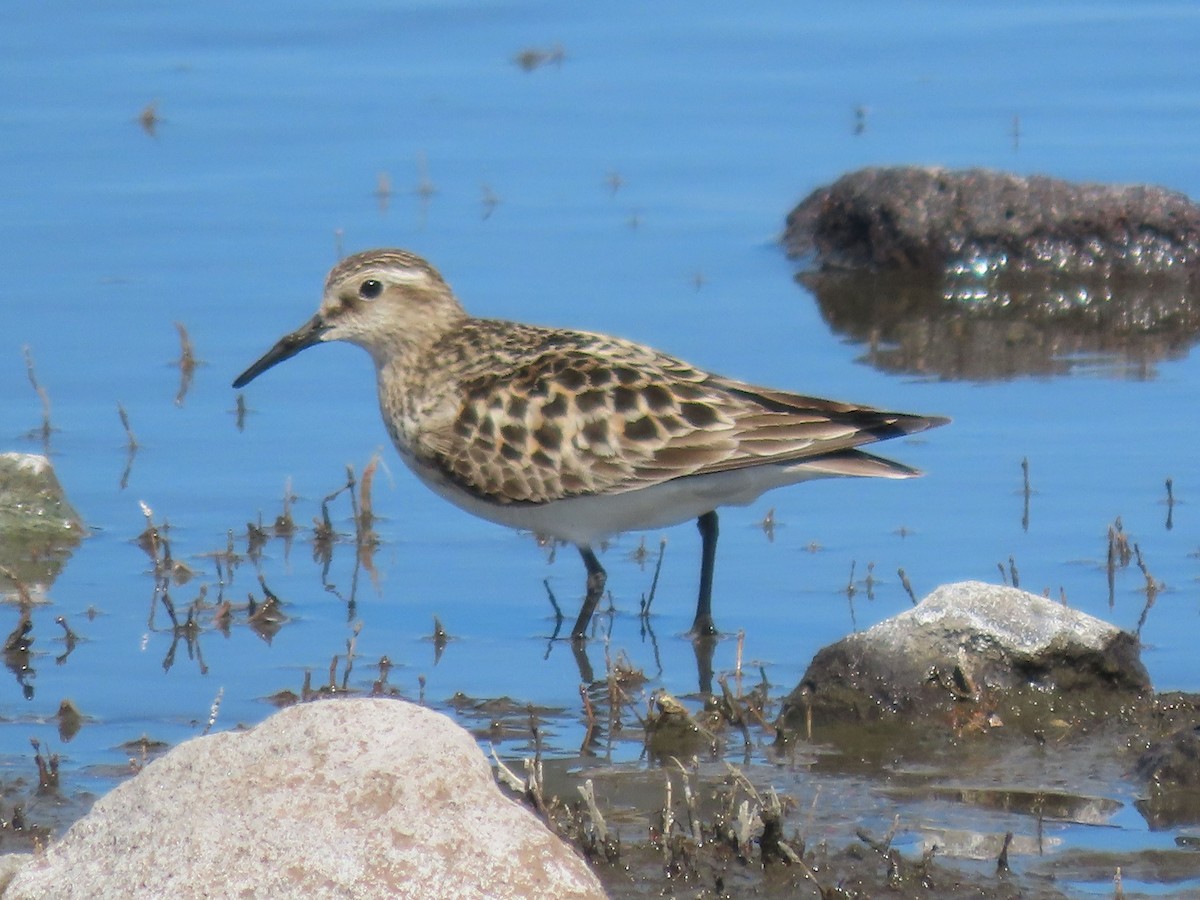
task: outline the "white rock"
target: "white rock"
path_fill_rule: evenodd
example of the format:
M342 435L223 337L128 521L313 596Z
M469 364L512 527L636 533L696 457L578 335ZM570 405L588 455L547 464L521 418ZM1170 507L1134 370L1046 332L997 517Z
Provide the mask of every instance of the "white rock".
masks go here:
M33 854L25 853L11 853L0 855L0 895L18 871L34 859Z
M1117 707L1153 690L1140 656L1137 636L1079 611L1015 588L970 581L941 586L913 608L822 648L784 704L781 715L790 728L807 728L813 716L821 720L873 721L884 718L906 724L943 723L962 712L969 699L1004 724L1024 723L1026 730L1035 730L1063 717L1084 722L1106 718Z
M1115 626L1058 602L1015 588L975 581L967 581L942 586L933 591L914 608L891 617L863 633L862 637L883 644L893 641L919 645L924 653L929 645L955 649L967 643L1001 647L1009 654L1041 655L1052 651L1066 639L1093 652L1103 652L1108 643L1122 634Z
M490 767L469 733L439 713L399 700L349 699L298 705L277 713L247 733L220 733L185 742L98 801L88 815L18 873L2 898L203 897L282 898L599 898L605 896L598 880L579 857L526 809L501 794Z

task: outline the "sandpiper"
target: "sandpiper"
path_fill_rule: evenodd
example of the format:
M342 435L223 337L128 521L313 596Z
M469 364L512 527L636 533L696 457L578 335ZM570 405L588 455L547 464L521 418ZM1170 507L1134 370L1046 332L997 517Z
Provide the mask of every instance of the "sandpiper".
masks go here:
M273 366L318 343L340 339L363 347L374 360L383 421L402 459L428 487L456 505L484 519L576 545L587 569L586 595L571 636L582 641L607 579L593 549L598 541L625 531L655 529L696 518L702 539L700 586L692 633L697 636L717 634L710 609L719 506L748 504L769 489L810 479L840 476L906 478L921 474L913 468L854 449L860 445L917 432L948 422L944 418L891 412L760 387L712 374L651 348L607 335L472 317L460 305L449 285L427 261L402 249L377 249L349 256L330 270L319 310L305 325L286 335L232 383L239 389Z

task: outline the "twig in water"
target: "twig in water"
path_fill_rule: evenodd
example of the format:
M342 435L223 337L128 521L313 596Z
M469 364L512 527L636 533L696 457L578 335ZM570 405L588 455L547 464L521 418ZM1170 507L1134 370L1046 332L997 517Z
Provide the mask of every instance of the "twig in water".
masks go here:
M387 210L393 191L391 180L388 172L380 172L377 178L377 185L374 193L378 201L380 212L384 214Z
M432 637L435 653L434 665L436 666L450 639L450 637L437 615L433 615L434 629Z
M158 113L158 100L152 100L142 109L137 118L139 124L147 135L148 134L151 138L156 137L156 130L161 118Z
M661 570L665 553L665 548L667 543L666 538L661 538L660 543L659 552L653 576L649 594L642 598L640 616L644 620L648 619L651 605L655 596Z
M291 510L293 502L297 499L292 489L290 476L285 483L285 488L282 500L282 511L273 524L273 530L277 536L286 537L294 534L296 528Z
M555 613L556 619L560 625L564 620L564 616L550 585L548 577L543 583L549 600Z
M734 672L735 680L738 686L737 696L741 696L742 692L741 688L742 678L743 657L745 638L745 634L744 629L739 629L737 636L737 643L735 661L735 668Z
M1137 565L1145 579L1146 602L1140 616L1134 635L1140 640L1140 635L1149 613L1155 602L1158 593L1162 587L1150 573L1141 553L1139 545L1134 543L1133 548Z
M592 779L587 779L582 786L576 786L586 805L598 840L601 845L607 844L609 837L608 827L596 803Z
M745 752L749 755L752 745L749 730L741 706L729 688L727 678L723 675L717 679L722 692L725 709L725 715L728 721L739 728L743 735Z
M180 356L177 362L181 374L179 388L175 400L175 406L181 407L190 388L197 362L191 340L186 328L181 322L174 322L180 341Z
M1013 840L1014 835L1012 831L1007 831L1004 838L1002 847L997 862L997 874L1004 874L1010 871L1008 859L1008 852Z
M38 793L54 792L59 786L59 757L57 753L49 753L45 756L42 755L40 742L36 739L31 739L30 742L35 751L35 761L38 771L39 780Z
M1029 463L1027 457L1022 459L1021 465L1023 474L1023 506L1022 525L1023 531L1028 532L1029 528L1030 514L1030 506L1031 488L1029 474Z
M357 519L357 538L360 546L367 542L377 541L373 528L375 517L373 512L372 493L374 476L381 460L380 454L376 452L372 456L363 470L360 482L360 498Z
M4 641L3 650L5 654L20 654L28 652L34 640L30 635L33 629L33 625L29 606L23 603L21 607L19 620L16 626Z
M485 183L482 187L482 197L481 201L482 207L482 219L485 220L489 219L497 206L501 203L501 198Z
M134 433L132 432L128 416L126 411L122 404L118 401L117 405L119 416L127 437L127 447L131 454L135 453L139 448L139 444Z
M594 706L588 691L588 685L582 682L579 686L579 693L584 710L586 729L581 745L581 756L590 745L595 730L596 720ZM612 703L611 692L610 690L610 708Z
M878 852L882 853L886 853L890 847L891 843L895 836L899 824L900 818L898 813L894 818L892 823L889 829L881 839L874 839L865 828L861 828L857 829L856 833L859 839Z
M672 785L670 773L666 772L665 802L662 814L662 848L666 865L670 866L672 858L671 837L675 822L673 808Z
M769 542L773 542L775 537L776 520L775 515L775 508L773 507L768 510L760 524L760 526L767 537Z
M79 638L69 625L65 616L60 615L55 618L55 623L61 626L64 631L64 641L68 648L68 652L73 649Z
M525 793L525 782L510 768L498 757L494 745L489 744L489 751L497 767L497 774L501 781L514 792Z
M31 433L35 436L40 436L44 449L48 451L50 437L53 430L51 422L51 406L48 394L38 381L36 376L32 354L30 347L26 344L23 348L28 378L41 403L42 409L42 423L40 428Z
M698 846L704 844L702 824L697 805L695 796L690 787L690 782L687 771L678 758L672 756L671 760L678 768L682 779L685 804L688 809L690 830L692 838Z
M532 802L535 808L542 817L544 822L554 830L554 825L549 814L544 797L544 776L542 760L542 735L537 723L536 715L531 705L530 710L530 728L534 740L535 754L533 759L525 758L524 763L527 775L526 798Z
M857 593L857 588L855 584L855 576L856 560L852 560L848 582L844 590L847 597L849 611L851 618L852 629L857 632L857 625L856 614L854 604L854 598Z
M139 447L137 440L131 429L127 413L122 404L118 402L117 406L120 419L127 437L127 460L120 481L120 487L123 491L127 486L133 463Z

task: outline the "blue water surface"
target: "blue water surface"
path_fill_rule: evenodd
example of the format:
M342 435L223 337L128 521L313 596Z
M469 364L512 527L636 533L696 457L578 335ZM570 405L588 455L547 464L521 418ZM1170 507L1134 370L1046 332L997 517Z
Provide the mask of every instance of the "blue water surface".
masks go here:
M568 646L546 642L554 626L543 578L573 617L583 586L578 558L469 517L424 491L393 454L378 417L369 358L349 346L321 347L269 373L244 392L250 411L239 431L230 381L277 338L312 315L326 270L343 252L402 245L430 258L474 313L623 334L747 381L955 419L953 425L888 448L929 475L913 482L825 482L784 490L723 516L714 613L724 632L745 631L745 652L785 691L821 646L911 606L896 571L903 567L918 594L955 579L997 580L1012 556L1025 586L1132 629L1143 612L1145 578L1134 568L1119 573L1111 608L1104 568L1107 529L1119 517L1164 589L1143 628L1144 659L1158 688L1200 690L1193 648L1200 634L1197 508L1200 374L1195 354L1155 364L1143 377L1022 378L985 384L896 377L869 367L862 348L831 332L778 244L787 210L815 188L865 164L983 166L1083 180L1156 183L1200 197L1200 8L1186 3L734 5L717 3L300 3L10 3L0 14L0 261L0 450L40 451L40 404L26 376L26 346L53 405L50 456L92 532L51 588L52 612L36 612L34 698L0 679L0 756L28 767L30 735L56 742L51 716L67 696L90 718L74 741L55 745L79 785L110 785L92 767L123 762L119 744L144 734L173 743L203 728L220 693L217 728L256 722L271 712L266 695L326 678L330 659L356 640L355 688L369 688L382 655L397 665L388 680L408 697L498 696L579 712L579 672ZM219 586L210 553L245 543L246 522L275 518L290 483L301 534L268 544L259 570L292 618L268 644L244 625L200 636L204 668L181 649L169 671L162 666L171 641L142 549L143 502L197 576L172 594L181 609L206 587L239 603L262 590L249 562ZM695 692L698 676L688 640L699 552L693 527L671 529L648 639L636 615L654 569L632 557L642 537L623 535L604 555L617 612L610 643L672 693ZM323 585L308 529L321 501L380 452L374 498L382 544L357 584L355 612ZM181 402L177 322L185 325L201 362ZM59 666L53 615L65 615L85 641ZM326 580L348 597L354 548L339 544ZM125 407L140 446L122 488L128 452L116 405ZM434 663L433 616L456 638ZM1027 531L1022 524L1022 458L1034 489ZM345 496L330 504L337 527L353 531ZM718 646L716 668L733 666L736 640ZM1167 530L1166 477L1179 501ZM516 60L527 49L544 58L528 72ZM759 524L771 509L778 524L771 538ZM592 646L591 663L603 672L604 648Z

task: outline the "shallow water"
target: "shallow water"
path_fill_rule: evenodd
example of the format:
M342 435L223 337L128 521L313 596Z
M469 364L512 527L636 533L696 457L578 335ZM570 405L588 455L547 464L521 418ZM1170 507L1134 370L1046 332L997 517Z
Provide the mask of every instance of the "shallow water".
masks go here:
M959 578L997 579L1013 558L1022 584L1131 629L1143 614L1145 578L1132 566L1118 574L1111 607L1104 568L1107 529L1119 517L1164 589L1146 618L1144 659L1158 688L1200 690L1192 649L1197 637L1197 416L1200 364L1193 353L1133 372L1099 366L1074 375L969 383L891 376L865 363L866 350L830 330L777 244L787 210L815 187L861 165L905 163L995 167L1086 180L1157 183L1200 197L1200 77L1193 66L1200 11L1186 4L1026 3L992 9L931 3L807 12L674 3L587 8L543 3L359 3L330 12L324 4L24 6L0 13L0 164L7 175L1 221L0 449L39 450L40 405L26 377L25 345L53 405L49 450L67 491L93 531L49 591L53 607L35 612L33 699L12 678L0 693L0 758L11 772L30 773L30 735L60 751L70 789L103 791L128 754L117 746L144 734L173 743L202 729L219 694L218 728L257 722L273 709L262 698L325 673L358 629L352 685L368 689L384 654L395 664L388 681L409 696L506 696L567 711L554 725L563 753L578 745L579 670L568 645L547 643L554 626L542 579L574 617L583 571L572 549L549 556L530 539L466 517L423 490L396 459L378 419L368 358L350 347L321 347L267 374L244 393L250 410L239 431L230 379L315 309L324 273L341 252L397 244L429 257L475 313L606 331L641 340L728 375L826 396L955 418L953 425L886 449L929 475L907 483L825 482L784 490L723 516L714 615L724 632L745 631L745 654L786 691L820 646L910 606L896 572L903 567L918 595ZM243 624L199 636L205 670L182 649L164 673L171 640L142 549L143 501L197 576L172 592L178 607L219 588L210 552L245 547L246 522L274 519L290 482L301 534L266 546L259 570L291 619L268 643ZM671 529L648 638L641 635L637 600L649 590L660 534L646 535L650 564L633 559L641 537L625 535L603 554L617 610L610 644L674 694L696 691L697 671L688 640L699 554L693 527ZM381 543L346 615L355 551L338 544L324 589L307 527L352 464L359 474L377 449L384 460L373 491ZM90 718L70 744L58 740L50 717L67 696ZM201 362L181 401L177 322L185 325ZM235 603L262 592L247 562L223 590ZM83 640L62 666L55 615L65 615ZM130 462L116 404L125 407L141 448ZM1126 815L1115 833L1141 846L1145 825ZM338 529L353 532L346 496L330 504ZM1028 459L1033 492L1024 528L1021 459ZM433 616L454 638L435 663ZM733 666L737 641L720 642L716 668ZM515 59L531 47L548 58L528 72ZM589 663L602 673L604 648L594 641ZM1166 478L1178 501L1167 529Z

